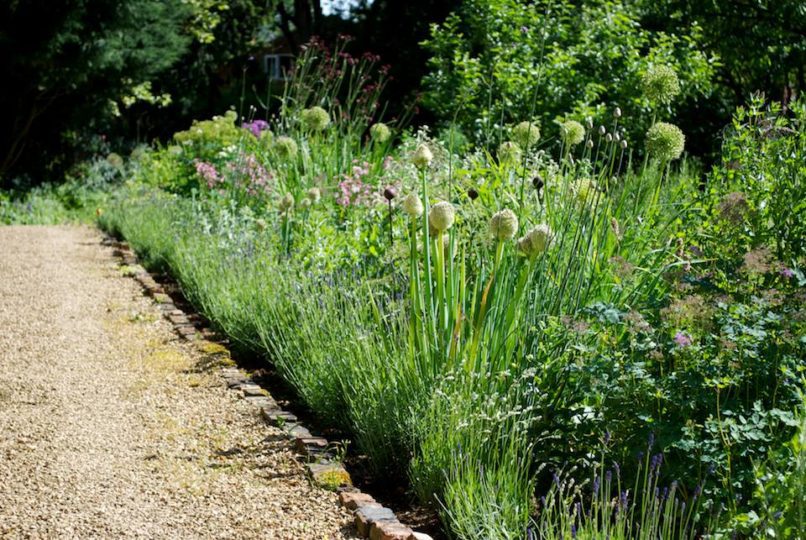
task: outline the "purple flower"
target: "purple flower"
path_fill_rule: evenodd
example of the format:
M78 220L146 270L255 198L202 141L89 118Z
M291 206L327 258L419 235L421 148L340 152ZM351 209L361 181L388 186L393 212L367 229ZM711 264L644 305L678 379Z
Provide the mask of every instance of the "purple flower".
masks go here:
M678 331L673 339L676 344L681 348L689 347L692 343L692 342L689 336L682 332Z
M269 125L267 121L259 119L257 119L250 122L244 122L241 127L251 132L255 137L259 137L262 132L269 129Z
M793 270L787 267L783 267L779 272L782 277L789 279L793 277L795 275Z

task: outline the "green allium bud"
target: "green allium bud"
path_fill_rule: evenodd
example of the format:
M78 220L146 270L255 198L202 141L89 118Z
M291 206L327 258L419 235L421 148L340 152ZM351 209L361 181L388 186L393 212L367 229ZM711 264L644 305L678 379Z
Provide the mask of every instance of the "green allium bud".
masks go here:
M274 151L282 158L287 159L292 159L296 157L298 150L297 143L291 138L287 136L281 136L276 138L273 144Z
M321 194L320 189L316 187L311 187L307 192L307 198L313 205L319 202L321 198Z
M312 131L324 131L330 123L330 117L327 111L325 111L322 107L317 106L307 109L305 109L301 112L300 119L305 128Z
M490 221L490 231L493 237L500 241L508 240L512 238L517 234L518 228L518 219L515 213L507 208L494 214Z
M583 142L585 135L585 129L583 125L576 121L572 120L568 120L560 125L560 134L563 141L567 146L573 146Z
M405 198L402 205L403 209L410 217L415 218L421 216L424 210L423 204L419 197L416 193L412 192Z
M663 65L652 67L642 76L642 88L645 96L652 102L657 104L666 105L672 102L675 97L679 94L681 89L678 77L675 70L668 66Z
M499 163L517 164L521 161L522 153L520 146L514 142L508 141L501 144L498 148L498 157Z
M538 127L534 122L524 121L513 127L512 132L512 138L521 148L528 149L536 144L540 137L540 131Z
M418 146L412 155L411 158L412 163L419 169L422 170L426 169L430 164L433 159L433 155L431 151L427 145L423 143Z
M384 143L390 139L391 135L391 130L386 124L382 123L377 123L372 125L370 129L370 134L371 138L379 143Z
M438 232L444 232L451 228L455 219L455 211L453 206L451 203L442 201L436 204L431 208L430 213L428 217L430 225Z
M663 162L667 162L677 159L681 156L685 146L685 137L683 133L677 126L663 122L659 122L652 126L647 132L646 149L648 153Z

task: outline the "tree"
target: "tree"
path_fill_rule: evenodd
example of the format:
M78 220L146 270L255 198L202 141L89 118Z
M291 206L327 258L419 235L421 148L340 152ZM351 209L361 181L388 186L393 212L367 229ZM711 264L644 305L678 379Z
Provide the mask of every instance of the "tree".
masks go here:
M12 176L25 172L43 179L50 173L55 174L89 148L87 135L104 129L119 112L119 101L125 96L148 94L148 83L175 63L185 51L192 38L186 31L192 12L182 0L132 0L125 2L110 0L29 0L6 2L0 5L0 69L4 83L0 87L0 106L8 118L0 127L0 184L9 182Z

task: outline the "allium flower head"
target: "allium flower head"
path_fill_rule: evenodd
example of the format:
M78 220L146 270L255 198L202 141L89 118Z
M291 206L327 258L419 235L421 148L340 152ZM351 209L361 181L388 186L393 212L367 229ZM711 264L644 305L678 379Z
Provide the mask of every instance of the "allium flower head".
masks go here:
M330 123L330 117L327 111L321 107L316 106L311 108L305 109L301 112L300 119L305 128L312 131L324 131Z
M505 209L494 214L490 221L490 231L493 237L500 241L508 240L514 237L517 233L519 224L518 219L515 213L509 209Z
M498 148L498 158L500 163L516 164L520 162L522 155L521 147L516 143L511 141L507 141L502 143Z
M301 200L299 204L300 208L304 209L308 209L311 205L311 201L310 199L306 197Z
M298 150L297 143L291 138L287 136L281 136L276 138L273 144L274 151L282 158L287 159L292 159L296 157Z
M682 155L685 145L685 137L683 133L677 126L663 122L659 122L652 126L647 132L646 149L648 153L663 162L667 162L677 159Z
M429 220L429 224L438 232L443 232L451 228L455 219L455 211L453 206L451 203L443 201L436 204L430 209Z
M403 209L410 217L415 218L421 216L424 210L423 204L419 197L416 193L412 192L404 199L403 206L402 204Z
M532 254L538 254L543 252L547 249L551 242L553 237L553 233L550 227L546 224L539 224L533 228L527 233L526 237L529 241L532 250Z
M564 122L560 126L560 134L564 144L567 146L573 146L583 142L585 135L585 129L582 124L574 120L569 120Z
M597 189L596 183L587 178L580 178L573 182L571 186L571 191L578 204L583 205L590 205L595 201Z
M523 121L512 128L512 140L524 149L528 149L536 144L540 137L540 131L538 126L533 122L527 121Z
M311 187L307 192L306 198L310 200L312 204L318 203L321 197L321 193L320 189L316 187Z
M382 123L374 123L370 128L370 135L372 139L380 143L384 143L390 139L391 135L391 130L386 124Z
M426 144L422 143L416 149L413 153L411 157L412 162L418 169L423 170L427 168L430 164L433 159L433 155L430 149Z
M293 208L294 204L294 198L292 194L286 192L286 195L280 200L279 204L279 208L281 212L285 212Z
M678 77L675 71L671 67L664 65L651 67L642 77L642 87L644 95L653 103L665 105L669 104L680 92L680 85Z

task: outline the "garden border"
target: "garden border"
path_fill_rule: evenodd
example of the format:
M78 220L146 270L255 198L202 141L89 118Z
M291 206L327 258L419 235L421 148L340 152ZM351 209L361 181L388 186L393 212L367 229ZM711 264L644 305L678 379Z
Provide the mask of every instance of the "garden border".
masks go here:
M239 393L242 398L258 409L261 416L267 423L284 431L299 457L304 459L307 473L313 483L323 489L334 489L338 494L340 504L353 514L355 527L359 536L373 540L432 540L431 536L413 530L398 520L393 510L380 504L370 495L353 486L351 476L336 458L329 440L312 434L293 413L283 410L267 390L258 384L232 361L229 351L197 313L187 313L179 308L165 290L143 266L139 264L136 255L127 242L118 240L105 233L101 244L113 248L113 255L121 261L120 265L127 268L126 275L133 277L144 288L144 293L152 298L164 316L172 325L180 338L193 343L201 353L218 358L221 364L220 375L228 388Z

